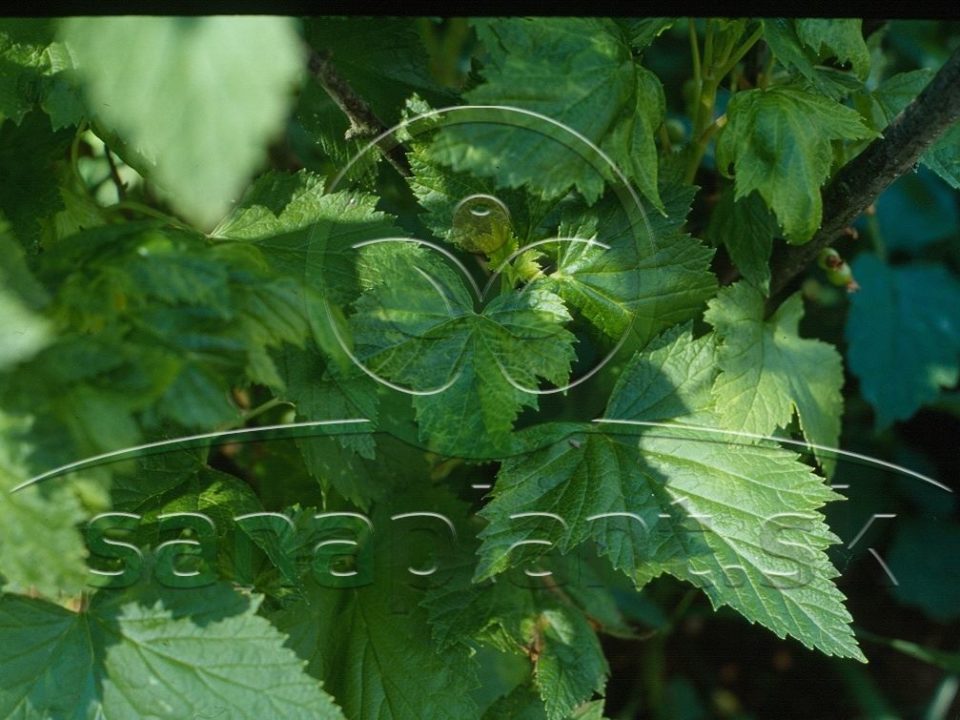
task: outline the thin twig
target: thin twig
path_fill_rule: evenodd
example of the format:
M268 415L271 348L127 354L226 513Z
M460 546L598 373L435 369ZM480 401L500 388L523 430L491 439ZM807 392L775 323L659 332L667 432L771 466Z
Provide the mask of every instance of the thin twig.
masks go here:
M112 156L112 153L109 147L105 145L104 148L104 152L109 168L111 178L116 188L118 196L118 201L124 201L126 194L126 187L120 176L115 162Z
M311 49L309 54L308 69L311 74L348 118L350 126L345 135L346 140L357 138L376 138L389 129L376 115L369 105L351 86L333 65L329 52L321 52ZM402 176L409 176L411 172L409 164L401 147L384 142L379 144L384 156Z
M820 250L834 242L889 185L916 166L921 156L943 133L960 120L960 48L950 56L927 86L885 129L882 137L875 140L862 152L839 171L823 192L823 221L820 229L810 241L801 246L782 246L772 262L771 298L777 295L816 258Z

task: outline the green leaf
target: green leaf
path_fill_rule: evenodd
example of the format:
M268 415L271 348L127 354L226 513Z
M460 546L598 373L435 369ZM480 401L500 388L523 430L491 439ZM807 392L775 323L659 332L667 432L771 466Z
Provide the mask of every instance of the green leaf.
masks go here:
M823 652L862 659L848 625L850 619L832 579L838 575L823 550L839 540L827 528L818 508L838 496L792 454L769 443L746 444L732 433L728 442L719 442L723 430L707 407L709 380L714 364L710 339L692 340L688 330L665 336L653 352L641 354L625 373L606 417L628 421L689 416L695 425L714 429L708 434L663 422L650 431L612 423L584 429L580 435L502 463L491 502L479 513L490 523L482 532L476 578L481 580L545 553L543 541L566 554L589 539L639 586L665 572L704 589L714 606L729 605L753 622L759 622L780 636L790 635ZM630 404L616 398L646 388L646 400ZM524 513L550 513L564 522L532 516Z
M111 484L111 497L114 509L122 511L134 511L148 507L186 483L195 482L200 471L206 466L207 451L201 447L191 449L171 449L155 455L146 455L135 462L133 472L123 471L117 473Z
M862 660L830 557L857 557L830 547L882 504L881 492L834 513L830 457L785 450L791 444L836 445L841 426L842 350L879 425L910 416L918 407L956 415L960 365L960 282L957 277L957 128L950 129L883 198L868 225L881 229L892 265L860 252L857 295L811 284L818 303L842 312L806 315L798 294L768 317L772 246L818 236L821 189L917 96L951 48L949 23L887 23L863 42L864 22L848 19L719 18L709 23L701 70L738 56L746 75L716 97L720 126L701 189L686 183L688 152L676 151L691 102L689 23L668 18L191 18L0 20L0 713L3 718L301 717L602 720L608 679L623 676L615 651L674 625L677 583L703 591L722 619L735 613L819 652ZM125 538L144 551L176 536L160 515L201 513L213 519L217 552L183 553L179 566L231 582L197 591L91 590L91 573L121 564L83 541L84 521L108 509L132 514ZM907 610L949 620L956 614L956 575L954 504L892 482L902 503L945 517L895 528L883 557L900 584L889 592ZM668 674L642 710L683 718L736 712L729 693L700 698L700 673ZM414 119L396 133L411 174L384 169L374 127ZM719 290L714 253L722 244L743 281ZM343 110L354 91L377 117L363 128ZM78 460L88 467L14 492L31 477ZM904 644L897 649L950 670L957 658ZM842 431L855 450L872 451L857 416ZM637 711L617 688L610 687L611 713ZM487 106L444 116L432 110L467 103ZM124 160L112 169L99 136ZM361 419L348 427L313 427L340 418ZM754 54L735 47L764 33ZM145 553L157 582L171 577ZM835 341L847 307L846 344ZM948 681L929 710L943 710ZM368 155L344 167L368 143Z
M809 50L805 48L797 34L795 23L792 19L784 18L763 18L764 39L780 62L796 70L809 79L815 79L815 71Z
M535 634L542 637L542 650L535 667L534 675L540 694L544 701L548 720L561 720L579 704L592 696L594 692L602 692L609 669L598 640L583 613L567 608L559 608L551 610L546 610L538 616Z
M73 56L64 42L54 42L47 47L46 51L48 66L50 74L45 80L44 96L40 103L42 108L49 116L52 127L55 131L63 128L80 125L86 117L86 111L79 80L75 71Z
M861 26L863 21L853 18L805 18L794 20L798 38L821 57L834 57L842 62L850 62L855 73L862 80L868 76L870 68L870 53L865 43Z
M141 517L132 539L137 546L159 548L171 535L162 531L160 517L167 514L188 513L208 518L212 523L211 543L215 545L215 552L201 561L194 559L190 561L196 571L242 583L248 582L247 569L239 564L237 549L244 529L235 519L245 515L264 512L263 506L248 483L235 476L212 468L202 459L203 451L168 451L137 463L136 471L130 475L114 478L111 488L115 509L135 513ZM197 547L197 555L204 554Z
M771 276L769 262L771 256L774 238L780 233L778 224L758 193L754 192L739 200L735 199L733 187L722 194L720 201L714 209L707 232L707 237L716 244L724 244L733 263L747 281L767 295Z
M324 195L324 178L305 170L294 173L270 171L259 176L230 214L221 221L211 234L216 237L253 240L291 232L305 228L323 219L329 219L327 205L335 199Z
M652 337L675 324L693 318L701 311L706 300L716 292L717 278L709 269L714 252L685 231L686 221L696 188L671 182L662 189L667 214L663 216L647 212L652 239L649 256L642 252L639 267L640 298L635 308L636 315L633 330L638 343L642 345ZM602 231L597 235L601 240L605 239Z
M658 207L655 155L652 133L662 122L664 102L658 79L634 63L630 47L615 21L602 18L476 19L477 34L485 48L484 83L466 93L467 100L477 105L505 105L539 113L582 134L587 141L603 149ZM462 125L442 130L434 156L453 168L495 178L499 186L513 188L526 187L538 191L544 199L558 198L574 185L590 203L601 195L604 181L613 179L601 161L597 170L596 152L564 131L536 118L528 118L520 128L491 123Z
M798 20L780 18L763 18L764 38L778 61L812 86L815 91L830 98L839 99L863 87L859 77L821 65L816 51L820 46L818 37L808 29L804 32L817 47L812 49L799 37ZM856 45L856 38L841 26L838 31L834 29L833 34L842 36L831 40L844 48L841 52L849 52L863 60Z
M922 162L942 178L955 189L960 189L960 123L953 126L930 147L922 156Z
M793 87L776 86L737 93L728 106L728 124L722 129L717 142L717 164L723 173L733 164L737 200L757 191L776 215L788 240L795 243L804 243L812 237L820 225L822 213L821 187L828 177L833 157L831 142L835 140L853 140L872 136L872 132L865 126L857 112L834 101Z
M0 671L6 680L0 688L0 713L3 717L44 718L144 717L163 718L205 717L226 714L232 718L316 718L342 720L343 715L321 689L320 684L305 674L295 654L282 646L283 636L256 612L261 598L240 599L225 585L199 590L178 590L175 600L140 605L115 594L97 596L89 610L79 614L43 601L8 595L0 597L0 632L7 641L0 648Z
M280 355L282 385L279 394L295 404L299 419L310 421L363 418L376 422L378 415L377 385L371 378L352 365L347 371L340 370L338 364L332 363L314 348L300 349L286 345ZM352 448L369 458L373 457L373 439L364 429L363 433L339 435L338 439L345 447Z
M364 241L403 236L391 217L375 208L379 198L373 195L346 191L324 194L322 177L304 171L294 174L268 173L260 177L237 208L212 233L217 237L251 241L260 249L275 272L294 278L303 278L307 285L335 305L344 305L356 299L361 290L358 269L360 254L352 247Z
M358 96L365 100L380 120L390 126L398 122L406 100L415 93L432 101L448 104L453 95L439 86L430 71L430 61L417 28L417 19L408 17L346 18L309 18L304 25L305 37L309 44L319 51L329 53L331 62Z
M30 250L35 250L39 244L45 221L65 208L58 181L66 161L72 134L66 131L51 133L45 117L36 110L23 117L18 126L9 121L0 124L0 209L9 220L11 228L19 241Z
M596 634L582 608L572 602L580 584L594 579L580 574L577 559L570 562L552 563L547 584L531 578L500 578L495 582L471 584L467 563L456 564L451 575L429 590L423 604L429 611L434 638L443 648L460 642L469 647L474 641L489 645L504 652L519 653L533 664L532 689L519 688L487 711L485 719L499 707L506 717L563 719L580 717L578 706L604 690L609 669Z
M539 377L559 386L568 380L575 337L562 326L571 319L560 298L544 289L532 288L497 296L480 312L474 311L474 299L461 278L433 252L405 243L388 243L365 254L364 264L372 274L371 287L356 304L356 312L350 319L357 355L370 371L408 391L419 393L414 400L422 438L443 448L446 454L469 453L484 442L499 443L505 440L521 407L536 408Z
M765 319L765 300L758 291L741 282L724 289L710 303L704 318L715 328L720 341L718 363L721 371L714 386L717 407L723 426L728 429L764 435L789 425L795 409L805 438L813 444L834 448L839 439L843 400L841 394L843 371L841 357L833 346L820 340L800 338L797 328L804 312L800 292L788 298L769 319ZM813 448L819 463L830 472L836 462L829 451Z
M52 247L65 238L84 230L102 226L108 223L108 217L95 198L77 184L67 180L67 184L63 184L59 187L62 209L56 211L52 217L43 218L41 235L38 243L40 247Z
M439 238L452 241L453 221L456 208L462 200L473 195L481 194L494 196L502 202L510 214L510 228L521 244L540 239L535 233L553 205L531 196L523 190L498 189L492 179L464 172L455 172L433 160L427 144L417 143L407 156L413 173L408 182L424 212L420 217L429 230Z
M676 18L656 17L648 18L629 18L617 19L624 28L631 46L634 50L641 51L648 47L657 37L674 25Z
M205 464L198 464L181 475L178 482L171 487L163 488L163 492L151 496L136 507L136 511L143 514L142 526L151 527L158 515L166 513L187 512L204 514L213 521L221 537L235 530L233 521L236 516L263 510L251 487L238 477L215 469ZM152 537L151 542L158 545L161 541L159 537ZM148 493L156 488L149 487L142 488ZM125 492L131 492L128 486Z
M698 415L712 406L711 388L716 374L716 339L712 334L692 339L692 323L686 322L663 333L627 363L610 395L605 417L622 419L651 421Z
M280 133L290 106L291 92L302 74L303 55L294 22L286 17L219 17L183 18L72 18L63 24L63 35L76 59L92 115L122 137L149 165L154 180L169 196L174 208L206 230L219 220L246 185L253 170L264 160L267 143Z
M180 428L219 429L242 420L230 390L255 382L278 387L283 384L269 352L287 344L303 347L308 338L310 317L302 285L292 278L276 276L256 244L241 242L213 242L194 233L170 230L152 222L108 225L81 233L45 252L37 263L37 276L54 294L44 313L61 332L51 344L2 379L3 400L12 411L36 414L44 423L31 432L51 467L141 442L144 434L169 434L168 420Z
M605 720L604 711L604 705L603 701L596 701L587 703L578 707L570 717L570 720Z
M660 212L664 212L664 207L658 191L658 155L654 136L665 119L666 103L663 87L655 74L641 66L635 66L636 79L635 106L627 105L626 118L613 127L601 146L611 157L625 175L636 184L642 193Z
M0 123L7 117L18 125L26 113L39 104L50 116L50 121L54 130L78 123L83 114L72 79L68 77L72 64L68 52L62 43L55 42L55 21L50 19L20 18L5 18L0 25Z
M910 104L934 76L935 72L927 67L897 74L885 80L871 93L857 96L853 99L857 107L875 130L883 131L905 107Z
M419 19L380 17L372 18L352 17L346 18L316 17L305 20L305 35L308 42L316 51L329 57L329 62L353 91L367 103L375 116L389 128L398 122L406 100L414 93L429 99L439 107L457 104L454 95L439 85L431 72L431 65L417 27ZM295 117L303 128L310 144L306 146L312 154L318 151L319 159L331 159L337 168L342 168L363 151L373 136L368 128L354 128L350 120L318 82L307 83L299 98ZM355 164L352 170L353 177L366 173L366 184L372 187L373 169L382 156L373 149Z
M45 50L53 35L50 20L22 19L5 19L0 26L0 99L0 121L9 117L14 123L19 123L23 117L35 104L39 98L41 81L48 66Z
M396 416L396 407L388 395L382 409L376 381L351 364L344 370L313 348L303 350L287 346L279 354L278 363L284 385L277 395L291 401L296 407L298 420L314 421L367 418L371 423L353 425L351 430L337 433L335 437L302 437L296 441L308 473L325 491L334 490L359 508L368 510L373 502L382 499L401 478L426 476L430 473L422 453L383 434L373 434L382 412L387 415L388 429L404 439L411 439L397 431L407 429Z
M716 278L708 269L713 252L682 230L695 191L694 187L670 183L661 187L666 215L653 214L647 205L649 234L644 233L639 241L634 227L615 198L607 197L590 210L576 205L560 227L559 236L595 240L610 248L582 243L558 243L557 269L536 283L556 293L609 337L618 340L632 321L636 342L641 346L662 330L696 315L716 290Z
M585 435L575 444L565 442L505 463L498 478L494 500L481 512L492 524L481 533L484 540L478 572L488 576L505 568L506 562L491 563L492 557L502 557L505 548L528 539L545 540L564 551L593 536L602 550L640 586L664 572L702 588L715 607L727 605L782 637L789 635L824 653L863 659L853 637L841 594L832 581L838 574L823 550L839 539L828 530L818 509L838 496L791 453L770 445L743 445L733 437L729 444L717 442L717 437L677 427L662 426L637 438L603 433ZM523 512L553 513L565 519L563 525L519 518ZM512 562L531 553L510 553Z
M3 530L0 546L0 581L7 592L38 592L53 599L62 594L77 594L84 588L88 575L84 560L86 552L76 525L84 519L84 513L76 496L62 479L42 488L35 485L13 492L16 486L28 480L29 476L24 465L25 444L13 439L24 430L23 423L0 413L0 526Z
M558 545L566 553L591 537L599 541L601 554L609 556L613 566L631 575L648 557L644 528L649 519L640 516L636 527L622 519L648 505L649 487L637 463L636 449L613 435L591 434L584 437L575 436L553 444L547 449L504 461L494 489L494 499L479 513L491 522L479 535L483 540L475 577L481 579L505 570L511 561L510 549L523 532L536 533L539 522L518 523L511 516L527 511L554 512L571 526ZM686 416L696 416L711 406L710 387L716 370L715 341L711 335L693 341L689 322L656 338L645 351L634 356L621 375L611 395L605 417L631 421L661 421ZM605 513L619 513L618 520L600 520Z
M461 646L439 649L430 641L425 612L416 607L421 591L411 587L408 558L413 554L421 564L420 551L435 551L441 562L446 556L443 539L438 546L434 525L425 533L411 531L400 544L391 529L401 527L390 519L390 513L422 510L412 490L373 511L373 533L364 532L358 539L361 544L373 543L372 554L373 581L356 588L328 587L312 582L305 599L291 604L276 615L273 621L289 636L288 645L309 662L309 673L322 678L348 717L375 720L459 720L479 715L469 692L475 685L475 668L466 648ZM432 492L430 506L442 511L446 495ZM347 531L349 537L357 537L353 531Z
M33 273L28 266L27 256L22 245L8 232L9 228L4 217L0 213L0 253L4 258L3 265L0 269L0 281L7 292L16 297L30 310L41 311L49 304L49 295L37 280Z
M373 189L377 177L378 163L383 157L377 150L361 154L369 143L370 138L362 134L350 134L351 124L343 111L318 82L308 81L304 85L299 94L291 126L288 131L291 148L306 167L312 170L325 172L346 167L351 160L357 158L350 171L350 179L365 189Z
M483 716L483 720L546 720L548 716L543 701L538 695L535 689L526 684L521 684L508 694L502 697L489 707ZM568 720L604 720L603 711L603 700L598 700L581 704L568 715L562 716Z
M660 189L665 215L658 214L649 202L642 204L649 223L640 227L633 226L619 199L609 194L593 207L586 207L582 202L565 204L556 209L561 219L559 228L551 233L544 228L548 206L513 190L497 193L511 211L512 229L522 248L525 242L554 237L579 241L551 243L537 247L552 258L550 271L538 275L531 285L548 289L578 310L609 338L619 340L636 315L634 328L641 343L667 326L686 319L699 312L705 300L715 292L716 280L708 268L712 252L680 230L689 211L695 188L664 180ZM449 235L456 203L474 193L493 194L490 182L464 173L453 173L421 159L422 153L415 153L412 160L415 176L411 184L422 205L428 210L423 220L440 237Z
M48 322L25 306L17 296L0 289L0 317L3 317L3 324L0 328L0 371L5 371L8 367L28 360L50 342L51 329Z
M522 684L506 695L497 700L485 713L482 720L547 720L543 702L539 697L534 689L527 685Z
M847 358L850 369L859 379L861 393L875 409L877 428L884 428L894 421L908 419L923 405L935 399L942 388L954 386L960 378L960 322L955 311L960 305L960 283L942 267L921 265L889 267L872 254L861 254L852 262L852 269L862 289L852 296L845 332L849 348Z

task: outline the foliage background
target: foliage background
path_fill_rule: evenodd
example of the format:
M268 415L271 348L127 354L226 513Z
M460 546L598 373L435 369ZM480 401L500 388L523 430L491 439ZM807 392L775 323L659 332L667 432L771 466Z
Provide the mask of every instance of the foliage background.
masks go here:
M490 405L464 428L444 403L402 404L372 390L342 359L317 303L327 297L349 316L356 346L397 381L424 382L402 362L426 352L385 346L374 302L389 302L389 273L408 281L410 257L370 254L345 273L311 265L310 242L333 248L397 231L438 240L461 186L513 191L529 222L512 227L520 241L537 237L538 225L603 231L604 185L547 154L532 162L526 145L498 147L502 171L476 182L492 152L482 136L461 135L446 156L411 142L404 157L361 165L350 193L326 194L323 187L375 132L420 109L468 102L516 104L555 117L594 139L624 169L669 251L652 259L644 282L672 298L626 348L640 359L599 378L610 412L641 419L708 418L716 427L794 436L899 463L955 486L960 418L960 203L960 126L955 126L835 244L861 289L850 295L812 265L786 289L800 292L764 325L772 253L810 240L820 223L820 188L890 123L960 45L958 25L940 21L603 19L196 18L156 20L83 18L0 22L0 431L0 717L183 717L225 709L230 717L488 718L950 718L960 709L960 528L955 497L913 479L855 462L812 456L797 461L764 448L707 457L707 472L735 544L754 486L724 486L737 470L761 477L781 462L801 500L756 495L759 509L817 509L828 499L826 475L848 499L822 508L836 543L821 524L802 539L825 589L808 621L716 589L718 610L667 561L651 555L618 575L602 553L611 541L579 529L551 537L562 549L586 548L590 578L558 593L523 588L471 590L470 579L503 572L491 550L534 533L505 523L506 513L555 501L526 491L524 458L476 464L453 460L466 437L554 440L565 458L586 447L597 463L556 477L559 508L566 488L610 488L608 481L683 483L681 451L651 437L607 451L580 426L576 400L542 402L539 417L519 399L483 389L466 400ZM484 546L442 559L456 570L442 590L357 591L310 586L295 537L272 544L229 523L232 514L286 511L302 530L311 511L365 511L378 523L425 504L448 514ZM165 512L205 512L217 521L216 573L236 583L169 592L148 581L120 591L89 589L80 527L108 508L144 516L126 536L152 568L161 542L206 532L157 519ZM92 467L13 493L25 479L81 458L167 437L356 414L415 425L436 452L369 432L196 446ZM554 328L542 356L564 357L567 310L589 331L575 351L582 364L607 343L620 313L642 312L629 286L611 304L579 305L562 285L539 285L538 304L512 311ZM495 351L555 383L566 373L500 338L489 341ZM644 404L656 385L643 371L654 360L672 379L673 416ZM867 666L841 615L825 553L834 566ZM409 565L378 538L370 546L380 568ZM742 383L760 388L760 409L738 405ZM565 215L536 214L575 186ZM410 555L421 561L437 548L414 535ZM869 516L895 513L851 546ZM614 457L636 463L642 472L602 470ZM764 336L783 354L756 357ZM470 485L497 482L491 500ZM656 473L643 453L668 457ZM246 574L240 547L254 559Z

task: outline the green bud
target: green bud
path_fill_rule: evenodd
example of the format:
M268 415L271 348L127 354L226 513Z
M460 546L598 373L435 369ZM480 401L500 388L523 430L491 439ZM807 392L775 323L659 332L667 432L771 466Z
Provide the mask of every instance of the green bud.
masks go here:
M671 117L664 122L671 143L680 144L686 140L686 129L681 121Z

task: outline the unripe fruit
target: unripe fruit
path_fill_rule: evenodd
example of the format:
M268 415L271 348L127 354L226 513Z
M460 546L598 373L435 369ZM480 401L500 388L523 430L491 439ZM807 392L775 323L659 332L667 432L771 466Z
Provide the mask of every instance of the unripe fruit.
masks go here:
M682 122L673 118L669 118L664 122L670 142L675 144L679 144L685 141L687 132L685 127Z
M839 268L841 265L845 264L842 258L836 250L828 247L821 250L818 256L817 262L820 268L826 270Z
M846 288L848 292L854 292L859 289L859 286L853 278L850 266L845 262L841 261L839 266L826 269L826 274L828 279L833 285Z

